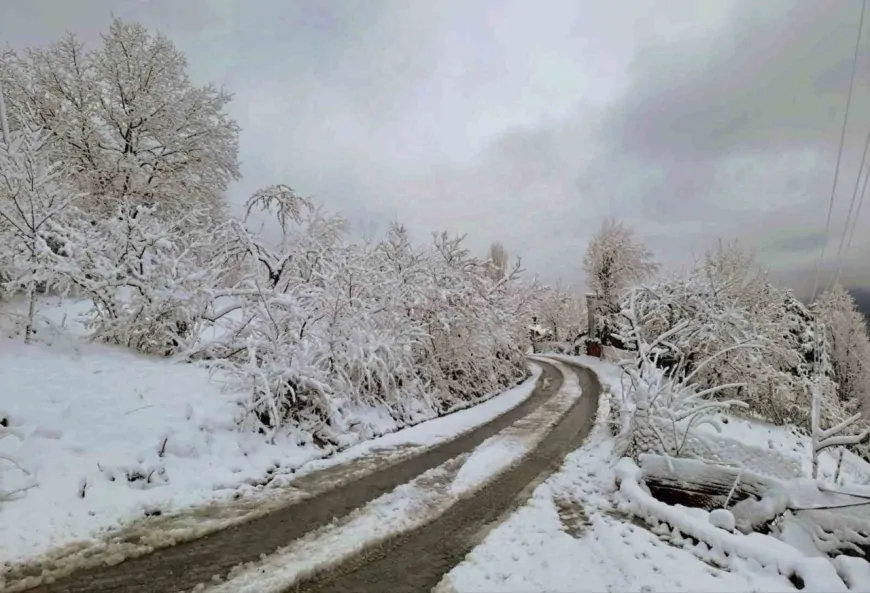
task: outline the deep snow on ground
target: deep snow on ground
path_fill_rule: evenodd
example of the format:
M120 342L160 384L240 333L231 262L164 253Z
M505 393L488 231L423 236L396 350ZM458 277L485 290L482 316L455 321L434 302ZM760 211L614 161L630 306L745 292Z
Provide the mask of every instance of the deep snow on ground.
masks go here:
M364 549L430 522L449 510L458 499L472 495L531 452L582 395L577 374L557 363L564 376L564 383L558 394L532 413L484 441L472 451L454 458L383 495L335 523L303 537L258 563L237 567L226 582L206 589L211 593L276 593L287 590L300 579L338 564Z
M721 550L696 546L677 536L670 543L652 532L647 524L625 511L637 513L656 502L638 488L633 491L643 504L631 506L626 495L616 487L612 437L604 423L608 414L608 401L603 397L597 423L584 446L567 457L560 471L536 488L530 501L491 532L439 585L438 593L550 591L556 592L641 591L794 591L794 585L775 569L777 565L805 566L824 561L806 574L808 590L843 588L835 573L849 574L851 591L870 591L870 565L859 559L840 557L828 564L816 554L806 558L796 549L768 536L731 534L712 527L709 512L664 504L658 510L668 514L686 530L705 534L719 546L732 551L723 563ZM729 417L725 429L718 437L747 443L746 457L770 452L777 458L782 454L802 465L799 455L808 455L806 440L786 429ZM606 390L621 393L620 370L614 365L590 357L556 357L563 361L577 361L596 370ZM870 466L857 459L852 477L857 482ZM770 558L747 556L741 556L741 549L764 551ZM629 479L624 488L634 487ZM619 468L625 474L624 462Z
M474 407L362 443L323 460L325 453L292 434L281 435L270 445L263 436L237 428L240 394L228 391L201 366L142 356L121 348L87 342L80 337L87 332L74 320L88 304L43 304L37 343L27 346L20 339L0 336L0 410L25 439L0 439L0 454L13 454L30 473L26 475L0 459L0 489L7 491L37 484L12 500L0 503L0 559L8 565L30 559L73 542L98 543L111 530L138 520L165 522L167 513L215 502L227 502L264 494L260 486L271 473L272 485L287 486L298 476L386 449L399 449L398 455L412 454L414 446L430 446L483 423L520 403L531 394L540 368L525 383ZM371 412L372 423L382 431L396 428L385 415ZM189 528L203 530L205 518ZM160 519L143 519L156 513L163 515Z
M742 445L743 455L733 460L746 468L781 477L810 476L812 472L811 449L811 438L789 427L778 426L757 420L720 415L721 432L717 433L710 425L698 426L697 432L703 435L705 441L724 445L720 449L729 449L728 442ZM848 451L844 451L843 461L840 473L840 484L870 484L870 464ZM839 457L839 449L833 448L822 452L819 459L819 477L828 482L833 482ZM764 465L756 469L755 464ZM778 464L775 468L771 462Z

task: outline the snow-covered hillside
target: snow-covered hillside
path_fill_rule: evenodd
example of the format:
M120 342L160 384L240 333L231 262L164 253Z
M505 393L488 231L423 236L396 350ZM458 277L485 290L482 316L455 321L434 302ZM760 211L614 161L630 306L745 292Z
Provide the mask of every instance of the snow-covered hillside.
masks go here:
M167 521L173 513L215 502L268 508L268 499L277 492L262 489L263 484L289 485L293 476L359 457L376 448L427 446L481 424L528 398L539 371L518 387L471 408L402 431L386 410L373 407L365 412L366 425L350 436L359 444L335 455L335 448L316 448L304 434L286 430L271 440L238 424L245 395L225 388L219 374L211 375L203 366L141 355L128 350L80 339L87 332L74 320L89 304L46 302L37 332L38 342L27 346L19 339L0 337L0 414L16 435L0 440L0 454L14 458L20 469L2 461L1 490L16 493L0 505L0 558L10 565L68 545L66 552L108 541L124 526L147 532L149 523L160 522L161 529L178 529L186 523ZM235 515L229 512L216 515L211 525L204 514L189 527L204 531Z

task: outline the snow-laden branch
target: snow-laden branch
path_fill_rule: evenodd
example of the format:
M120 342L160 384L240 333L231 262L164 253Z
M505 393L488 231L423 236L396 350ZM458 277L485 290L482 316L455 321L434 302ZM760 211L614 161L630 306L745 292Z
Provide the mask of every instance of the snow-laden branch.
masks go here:
M625 304L620 316L622 320L618 333L637 346L635 357L621 361L620 365L630 384L620 405L621 430L619 435L620 451L634 455L650 451L676 456L684 453L689 434L693 427L710 422L713 413L735 406L746 407L746 403L735 399L715 399L719 393L742 387L744 383L734 382L700 388L693 380L697 373L728 352L738 348L758 348L755 344L738 344L709 354L697 363L694 371L689 373L682 372L686 357L674 344L683 343L685 334L696 331L689 319L674 323L673 327L663 329L659 335L649 334L649 326L644 324L662 301L638 298L642 294L648 294L644 288L638 288L630 291L624 300ZM668 373L656 366L666 356L679 358L675 371Z
M27 116L51 133L47 145L53 160L61 159L69 170L69 180L76 193L88 194L82 205L89 214L105 218L113 214L118 199L131 199L139 205L160 206L160 213L176 215L185 212L191 204L220 211L222 195L231 182L239 178L238 149L238 125L225 113L232 96L211 86L196 87L191 84L183 54L164 35L150 33L141 25L115 19L98 47L88 48L72 35L45 47L5 52L0 56L11 119Z

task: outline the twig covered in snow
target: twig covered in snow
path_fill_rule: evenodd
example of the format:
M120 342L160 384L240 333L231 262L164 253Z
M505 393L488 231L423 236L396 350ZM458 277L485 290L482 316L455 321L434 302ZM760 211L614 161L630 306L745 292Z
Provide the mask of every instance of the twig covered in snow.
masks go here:
M870 426L860 432L852 434L842 434L864 418L864 413L860 412L827 429L821 429L821 419L822 397L817 388L812 393L812 478L818 478L819 454L826 449L833 447L856 445L870 439Z
M32 488L37 486L37 482L33 480L23 486L10 490L4 490L2 487L2 474L3 468L0 466L0 502L11 499L20 495ZM8 426L9 421L8 416L0 412L0 416L4 421L0 426L0 440L9 437L14 437L20 440L25 439L24 434ZM16 469L30 476L30 472L23 466L21 461L16 457L10 454L0 453L0 462L4 461L10 464Z
M737 344L708 355L688 373L685 368L687 358L680 351L677 346L684 332L690 332L694 329L688 321L683 321L657 335L648 336L644 321L656 312L657 301L638 299L644 289L634 289L629 292L627 303L621 314L620 338L637 345L637 357L621 361L619 365L629 380L629 387L624 393L620 412L622 419L619 454L627 453L633 455L651 451L677 456L682 454L691 429L703 423L715 423L712 416L715 412L734 406L747 406L744 402L732 399L718 400L711 397L722 391L740 386L735 383L699 389L695 387L694 378L719 357L737 348L753 348L754 344ZM656 365L666 355L676 356L679 362L669 373L662 372Z

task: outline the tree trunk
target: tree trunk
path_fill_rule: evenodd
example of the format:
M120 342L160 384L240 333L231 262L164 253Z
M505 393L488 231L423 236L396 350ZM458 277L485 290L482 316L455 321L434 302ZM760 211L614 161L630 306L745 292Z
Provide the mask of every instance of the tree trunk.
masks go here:
M36 289L35 282L31 280L29 284L28 294L29 298L28 310L28 314L26 323L24 340L25 344L30 344L32 337L35 317L36 305Z
M739 501L749 498L761 498L765 492L778 487L777 481L755 473L735 467L711 464L699 460L691 459L666 458L660 455L644 454L639 457L644 481L653 497L668 504L678 504L710 510L723 507L733 487L733 491L728 505L732 506Z

